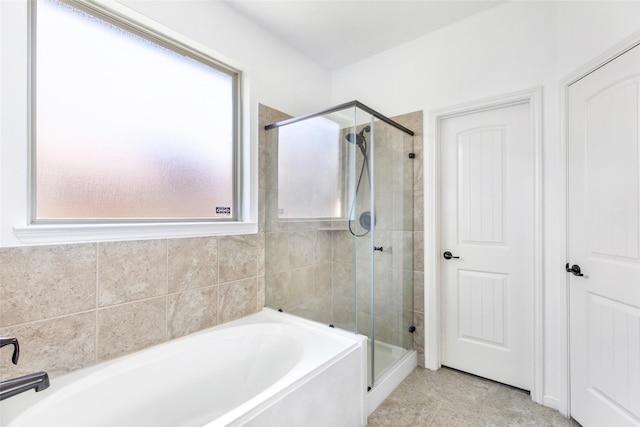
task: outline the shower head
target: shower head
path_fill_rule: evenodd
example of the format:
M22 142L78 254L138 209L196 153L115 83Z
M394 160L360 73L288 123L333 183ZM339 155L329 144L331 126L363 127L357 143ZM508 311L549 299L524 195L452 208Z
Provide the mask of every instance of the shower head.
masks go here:
M366 141L363 135L362 134L348 133L345 138L351 143L360 146Z
M365 126L358 134L352 133L347 134L345 137L350 143L353 143L362 148L364 143L366 143L366 140L364 136L364 132L370 132L371 129L370 126Z

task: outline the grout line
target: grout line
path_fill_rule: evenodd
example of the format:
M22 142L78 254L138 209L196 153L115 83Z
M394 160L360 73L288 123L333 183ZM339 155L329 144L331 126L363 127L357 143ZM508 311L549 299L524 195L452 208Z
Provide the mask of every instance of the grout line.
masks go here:
M75 312L52 316L40 319L32 320L24 322L2 326L2 328L6 328L26 326L32 325L41 322L52 320L56 320L68 317L96 312L99 311L93 308L91 309L83 310Z
M216 236L216 252L217 256L216 263L216 284L217 288L216 297L216 325L220 324L220 285L220 253L221 255L220 246L220 238Z
M256 234L256 287L255 292L256 302L254 307L252 311L255 312L259 311L260 289L260 273L259 266L262 265L264 266L265 261L264 258L260 259L261 255L264 255L264 251L261 251L260 234L260 230ZM266 243L264 237L262 240L263 245L262 246L266 248ZM264 278L264 272L263 275Z
M6 325L3 327L8 327L27 326L41 322L60 319L73 316L95 312L96 314L100 311L102 311L117 307L148 301L182 293L205 289L217 286L217 284L206 286L180 291L165 295L157 295L130 301L123 302L106 306L77 311L48 317L40 319L30 320L30 321ZM235 281L241 281L246 279L240 279ZM97 332L96 334L96 340L97 338Z
M165 239L165 296L164 294L165 302L165 341L170 340L169 327L169 321L170 323L169 314L169 297L168 299L169 291L169 239Z
M96 255L96 261L95 294L95 306L94 311L95 311L94 342L94 363L98 363L99 357L99 317L98 313L99 303L99 294L100 290L99 281L100 257L100 242L97 242L95 247Z
M99 308L97 311L102 311L114 308L138 303L145 302L162 298L166 298L166 295L154 295L156 296L152 296L134 300L132 301L128 301L115 304Z
M99 252L100 243L98 242L95 247L95 256L96 260L95 269L95 304L94 308L97 310L99 306L99 279L100 259Z

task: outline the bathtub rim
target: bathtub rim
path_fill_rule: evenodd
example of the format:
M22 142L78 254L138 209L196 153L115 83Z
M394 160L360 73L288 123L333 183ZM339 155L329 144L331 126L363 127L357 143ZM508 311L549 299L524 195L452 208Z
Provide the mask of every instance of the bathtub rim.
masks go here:
M270 396L265 397L265 393L273 392L272 387L291 374L290 371L272 385L220 417L221 418L232 412L241 414L230 421L244 419L248 413L256 412L257 408L266 406L268 401L274 401L274 396L288 394L288 390L300 387L319 372L324 370L335 360L344 357L358 347L362 348L362 376L363 392L360 401L364 421L362 425L366 424L366 415L364 411L364 398L366 387L366 337L346 331L335 329L323 324L264 307L259 311L235 320L204 329L193 333L154 345L108 360L99 362L93 365L66 373L52 378L50 388L39 393L29 391L0 402L0 424L9 426L33 406L48 398L52 394L88 377L122 362L131 357L138 357L145 352L165 347L175 346L194 337L209 334L217 330L226 330L234 327L255 324L284 324L309 329L323 335L330 336L345 343L345 347L330 358L317 365L312 372L289 383L282 389L278 389ZM248 411L237 411L241 407L250 407L249 402L256 406Z
M367 352L366 347L368 338L366 336L330 326L326 324L269 308L264 306L261 311L254 314L263 313L268 315L272 322L289 324L313 330L325 334L342 338L352 342L352 344L317 366L313 371L289 384L286 388L278 390L272 395L255 405L249 405L253 401L257 401L266 390L240 406L247 407L254 406L249 411L243 410L238 407L221 417L203 426L208 427L235 426L248 421L259 415L262 411L268 408L271 402L276 401L292 393L314 379L328 369L336 362L348 357L353 351L358 351L361 362L360 377L361 388L362 392L358 399L359 411L362 416L360 425L364 427L367 423L367 403L366 399L367 389ZM251 315L232 322L221 325L221 327L239 325L251 322Z

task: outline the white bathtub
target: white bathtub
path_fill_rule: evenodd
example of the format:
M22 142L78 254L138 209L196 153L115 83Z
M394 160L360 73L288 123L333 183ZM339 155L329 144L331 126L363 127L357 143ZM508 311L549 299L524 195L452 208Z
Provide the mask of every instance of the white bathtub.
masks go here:
M50 388L39 393L30 391L0 402L0 425L9 427L28 426L66 427L175 426L331 426L361 426L365 424L364 399L366 384L365 367L365 337L357 336L270 310L265 310L242 319L140 351L133 354L52 379Z

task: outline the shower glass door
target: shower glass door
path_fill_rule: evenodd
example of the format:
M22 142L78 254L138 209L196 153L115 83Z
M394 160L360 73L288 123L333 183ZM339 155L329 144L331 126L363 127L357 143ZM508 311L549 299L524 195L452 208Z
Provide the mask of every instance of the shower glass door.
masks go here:
M350 174L353 178L352 199L349 216L349 230L355 251L354 266L355 300L357 332L368 337L368 349L367 384L369 388L373 387L373 375L375 355L374 306L375 297L373 289L375 240L376 229L375 225L377 221L374 196L375 166L374 154L375 150L375 120L372 115L356 108L354 112L354 123L347 137L355 148Z
M339 108L266 126L265 146L261 153L265 160L265 306L368 336L368 387L372 388L388 369L414 346L411 328L413 317L413 161L409 156L413 146L413 137L362 104L355 102Z
M373 154L375 174L374 185L374 201L376 216L373 265L374 271L372 283L374 299L373 303L372 338L374 348L372 379L374 385L396 362L404 357L413 347L413 148L413 137L381 120L376 120L374 128L374 139L375 147Z

